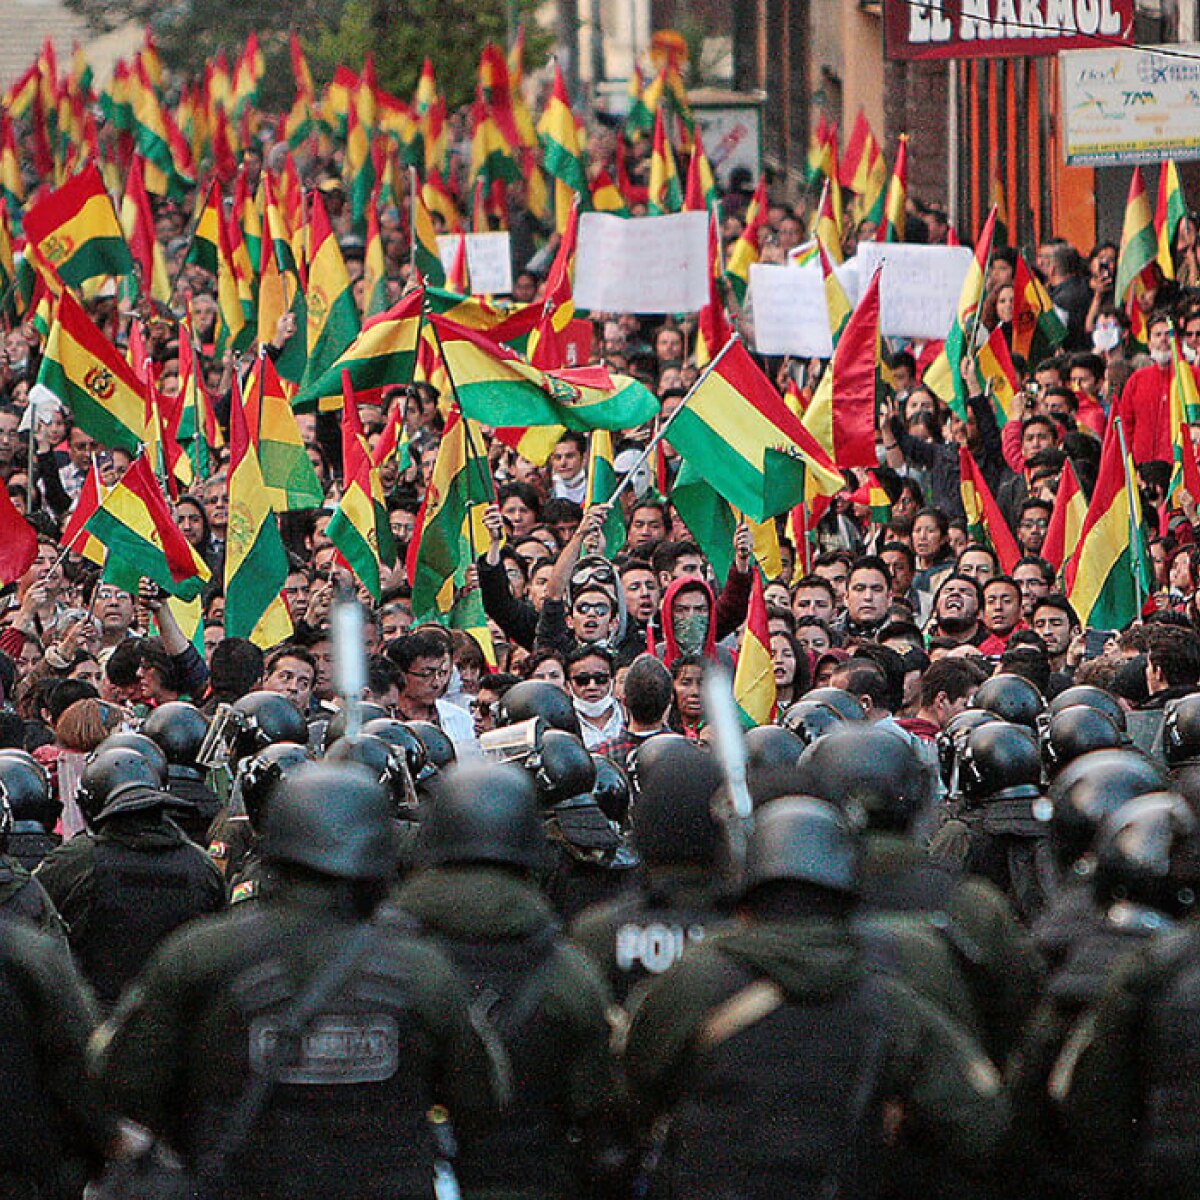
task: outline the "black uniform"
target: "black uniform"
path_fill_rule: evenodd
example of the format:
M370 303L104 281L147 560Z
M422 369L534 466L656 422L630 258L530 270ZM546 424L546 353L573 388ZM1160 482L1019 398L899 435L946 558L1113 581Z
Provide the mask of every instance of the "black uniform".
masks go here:
M565 919L570 920L591 905L614 899L635 881L639 861L616 827L588 795L556 804L547 814L546 833L555 863L544 881L545 891L557 912Z
M93 833L81 834L59 848L44 861L36 874L68 926L70 945L81 970L104 1007L111 1007L165 936L190 919L218 911L225 903L224 881L214 864L165 814L162 803L158 807L106 816Z
M208 831L221 809L221 801L205 781L205 773L201 768L171 764L168 769L168 778L166 789L178 802L171 807L171 817L183 830L192 841L203 847L208 845Z
M66 932L61 918L40 882L35 879L27 869L7 855L1 855L0 860L0 911L28 922L47 934L62 939Z
M34 871L42 861L62 843L58 836L48 832L39 822L31 820L15 820L12 833L8 844L8 855L27 871Z

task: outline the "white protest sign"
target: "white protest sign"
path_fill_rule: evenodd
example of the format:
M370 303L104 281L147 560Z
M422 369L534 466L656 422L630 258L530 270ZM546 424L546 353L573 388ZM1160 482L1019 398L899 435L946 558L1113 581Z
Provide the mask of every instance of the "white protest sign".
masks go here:
M583 213L579 219L574 295L575 304L581 309L642 314L698 312L708 301L708 214L700 211L683 213L641 218L625 218L603 213Z
M932 246L919 244L866 242L859 244L856 255L859 280L866 286L881 259L884 263L880 286L880 333L886 337L906 337L927 340L945 338L952 325L962 284L972 261L973 251L966 247Z
M478 295L506 295L512 292L512 271L509 232L469 233L465 234L467 266L472 293ZM452 270L461 235L451 234L437 236L439 255L448 277Z
M822 271L819 261L801 266L758 264L751 265L749 292L753 318L755 348L760 354L831 358L833 350ZM853 295L853 271L839 266L836 272L850 299Z

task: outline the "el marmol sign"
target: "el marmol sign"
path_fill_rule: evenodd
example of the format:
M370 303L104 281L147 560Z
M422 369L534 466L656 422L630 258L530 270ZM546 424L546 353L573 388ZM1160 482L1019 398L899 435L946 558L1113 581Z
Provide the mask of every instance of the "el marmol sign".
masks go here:
M1026 56L1054 54L1062 50L1133 42L1133 0L883 0L887 57L895 59L917 59Z

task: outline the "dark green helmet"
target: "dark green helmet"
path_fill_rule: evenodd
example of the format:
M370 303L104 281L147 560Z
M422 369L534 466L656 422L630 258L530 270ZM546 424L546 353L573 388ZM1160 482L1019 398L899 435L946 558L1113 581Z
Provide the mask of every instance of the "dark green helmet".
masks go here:
M1088 870L1092 861L1089 856L1099 829L1105 819L1130 800L1140 795L1167 790L1169 786L1167 771L1133 749L1094 750L1076 759L1057 774L1049 790L1051 805L1051 845L1058 864L1065 870L1081 864Z
M95 754L105 750L123 748L133 750L142 755L153 766L158 782L155 786L165 786L168 778L169 765L165 751L159 744L144 734L127 731L119 731L111 734L96 747Z
M991 711L1005 721L1036 730L1038 718L1045 708L1044 699L1039 689L1030 681L1019 675L1008 673L1001 673L992 677L979 686L974 697L974 706Z
M1051 777L1081 755L1095 750L1119 748L1127 743L1127 737L1104 709L1079 704L1061 709L1050 717L1044 736L1042 748L1047 774Z
M423 805L417 844L417 860L428 865L455 863L497 863L534 872L547 866L547 844L534 786L527 772L516 766L473 761L452 766L431 785Z
M743 895L763 885L776 882L801 883L848 896L856 896L860 887L861 843L847 818L831 804L807 796L786 796L769 802L756 812L754 827L749 837L742 883Z
M590 755L579 738L557 729L548 729L543 736L539 747L526 758L524 766L532 775L540 803L547 808L573 798L590 794L595 784L595 768Z
M162 791L162 780L154 764L139 750L126 746L106 747L102 744L85 762L76 800L87 825L93 826L119 812L132 812L164 807L172 799Z
M637 798L632 810L632 838L639 855L648 867L679 865L709 866L717 862L722 842L722 828L713 811L713 797L722 784L722 774L711 753L687 738L672 734L659 734L647 739L631 756L631 776L637 776Z
M397 806L406 805L411 801L403 752L375 735L365 733L353 734L344 734L325 752L324 761L331 763L356 763L367 769L374 778L386 788Z
M1153 908L1176 918L1194 910L1200 890L1200 840L1196 816L1182 796L1171 792L1154 792L1133 798L1104 820L1095 841L1096 870L1094 884L1099 904L1127 901Z
M1001 720L993 713L984 709L973 708L965 710L955 715L937 735L939 770L943 783L948 788L954 786L958 757L972 731L980 725Z
M208 732L209 721L196 706L184 701L171 701L163 704L151 711L143 723L142 732L162 749L169 765L192 767L196 765L198 754Z
M417 720L407 722L408 728L421 742L425 752L426 764L415 781L422 782L438 771L444 770L455 762L457 757L453 742L439 727L428 721Z
M580 736L581 732L577 714L570 696L561 688L544 680L526 680L511 686L497 704L497 724L502 727L520 723L534 717L540 718L547 727Z
M870 827L881 830L907 831L928 798L928 787L913 744L901 730L865 723L846 723L808 747L800 758L797 792L815 797L849 811L856 805L865 813Z
M1110 717L1123 733L1127 730L1126 712L1118 699L1111 693L1095 686L1079 684L1067 688L1057 694L1049 704L1048 713L1053 716L1067 708L1082 705L1104 712Z
M265 817L261 846L263 861L300 867L335 879L378 881L390 879L396 869L398 853L391 801L385 789L363 768L355 764L308 763L291 771L284 785L272 791Z
M240 794L248 820L255 832L261 832L267 805L274 788L298 768L310 761L306 747L287 742L272 745L243 761L239 766L238 777Z
M256 691L240 698L233 704L236 726L230 750L231 758L236 762L273 744L280 742L308 744L308 727L303 715L287 697L271 691Z
M396 718L386 717L373 719L363 725L362 732L378 737L401 751L404 756L411 779L415 781L427 777L427 756L424 744L408 725Z

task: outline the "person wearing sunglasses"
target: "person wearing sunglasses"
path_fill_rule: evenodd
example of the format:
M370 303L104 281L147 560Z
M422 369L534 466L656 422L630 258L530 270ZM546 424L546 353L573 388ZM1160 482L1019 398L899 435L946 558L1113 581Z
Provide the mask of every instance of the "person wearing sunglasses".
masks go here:
M568 687L580 724L584 744L589 750L618 737L624 730L624 715L613 689L613 657L605 647L593 644L583 644L570 654L567 661L567 677Z

